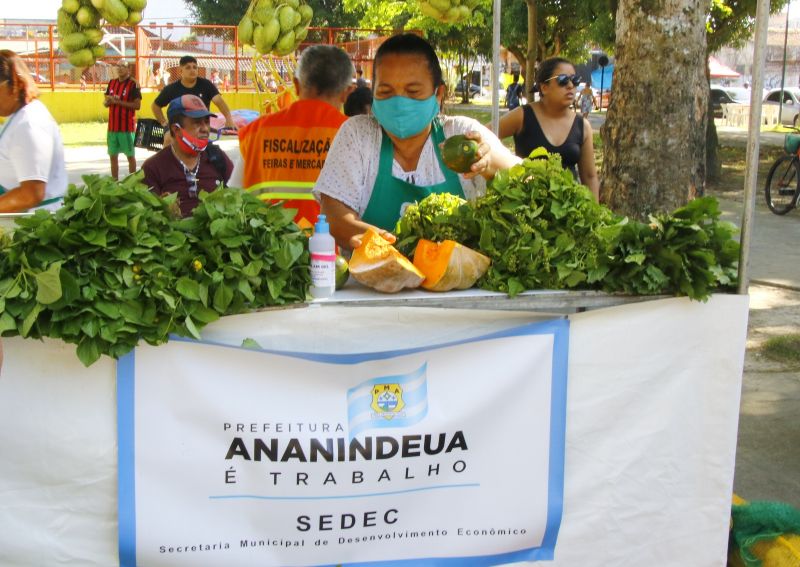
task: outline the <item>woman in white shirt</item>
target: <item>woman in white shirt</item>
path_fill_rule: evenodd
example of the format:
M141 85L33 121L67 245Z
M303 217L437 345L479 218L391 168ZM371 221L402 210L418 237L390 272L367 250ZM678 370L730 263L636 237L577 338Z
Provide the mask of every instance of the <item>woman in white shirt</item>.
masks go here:
M67 187L67 177L61 136L57 124L45 106L38 99L38 89L26 66L15 52L8 50L0 50L0 116L6 119L0 127L0 213L22 212L34 208L56 209L60 204Z
M384 41L375 56L372 115L354 116L342 125L333 142L313 191L329 221L331 233L339 245L346 248L356 247L367 228L377 228L390 242L395 239L391 233L405 206L433 193L451 193L470 199L484 193L486 180L492 178L498 170L508 168L520 161L489 130L474 119L439 115L446 91L438 58L429 43L415 34L401 34ZM457 174L443 166L439 145L447 138L457 134L465 134L479 143L478 159L467 174Z

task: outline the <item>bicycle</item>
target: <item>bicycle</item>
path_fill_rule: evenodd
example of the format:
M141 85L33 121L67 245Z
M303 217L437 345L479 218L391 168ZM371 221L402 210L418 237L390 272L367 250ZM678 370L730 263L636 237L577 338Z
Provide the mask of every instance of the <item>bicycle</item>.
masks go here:
M797 206L800 195L800 134L787 134L784 143L784 149L786 154L779 157L770 168L765 185L765 195L768 208L775 214L784 215ZM800 132L796 127L795 131Z

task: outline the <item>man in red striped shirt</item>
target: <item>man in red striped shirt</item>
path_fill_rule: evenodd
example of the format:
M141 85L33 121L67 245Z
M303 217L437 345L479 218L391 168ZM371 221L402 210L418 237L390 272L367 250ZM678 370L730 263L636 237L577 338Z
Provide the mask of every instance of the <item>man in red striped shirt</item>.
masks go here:
M141 93L136 81L131 78L129 62L121 60L117 63L118 78L110 80L105 93L104 107L109 108L109 117L107 137L107 143L111 166L111 175L117 180L119 176L118 154L122 153L127 157L129 168L129 173L133 173L136 169L134 138L135 138L135 112L140 109L141 99Z

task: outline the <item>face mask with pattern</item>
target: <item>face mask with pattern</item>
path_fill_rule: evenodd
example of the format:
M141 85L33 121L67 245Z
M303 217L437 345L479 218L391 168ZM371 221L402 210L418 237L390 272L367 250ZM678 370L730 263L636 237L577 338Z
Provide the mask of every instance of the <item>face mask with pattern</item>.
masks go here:
M179 135L177 138L178 143L181 150L190 155L194 156L198 155L206 149L209 143L209 139L202 139L194 136L177 124L175 124L179 131Z

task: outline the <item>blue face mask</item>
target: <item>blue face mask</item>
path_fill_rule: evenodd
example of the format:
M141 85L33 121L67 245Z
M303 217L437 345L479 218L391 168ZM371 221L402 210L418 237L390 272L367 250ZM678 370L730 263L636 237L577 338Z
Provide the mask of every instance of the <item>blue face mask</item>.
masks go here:
M429 125L439 112L439 103L435 94L427 99L419 100L397 95L386 99L373 99L372 113L382 127L395 136L401 139L405 139L421 132Z

